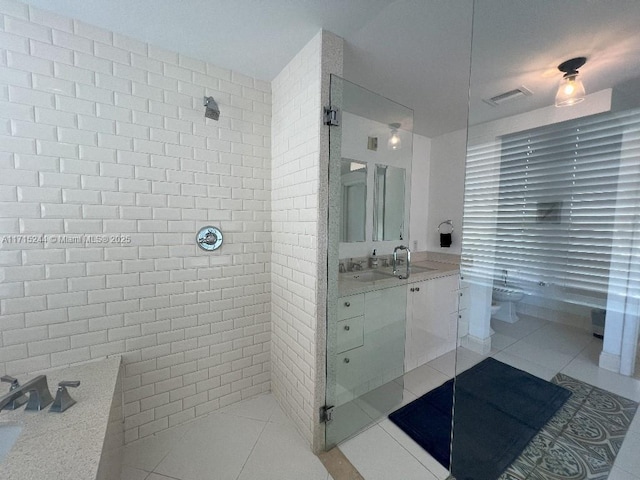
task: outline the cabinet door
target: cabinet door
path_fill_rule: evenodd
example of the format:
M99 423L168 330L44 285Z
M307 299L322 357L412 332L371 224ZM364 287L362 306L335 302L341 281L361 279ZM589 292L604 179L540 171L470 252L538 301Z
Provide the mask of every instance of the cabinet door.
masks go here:
M407 361L405 365L408 369L415 368L456 348L456 329L455 321L457 317L458 281L456 276L448 276L416 283L409 285L408 303L411 314L408 327L406 351Z
M429 349L424 345L427 341L426 326L428 313L427 312L429 280L421 282L413 283L407 286L408 291L407 296L407 320L405 344L405 371L410 371L424 363L424 358Z

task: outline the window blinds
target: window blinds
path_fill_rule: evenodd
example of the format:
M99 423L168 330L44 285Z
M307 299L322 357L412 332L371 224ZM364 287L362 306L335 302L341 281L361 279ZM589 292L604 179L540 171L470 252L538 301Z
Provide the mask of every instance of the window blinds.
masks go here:
M640 229L640 110L630 110L625 112L600 114L503 136L490 143L468 147L465 188L462 270L467 280L491 285L494 278L501 278L504 270L508 270L509 278L525 288L540 285L554 286L569 291L604 297L609 292L637 296L638 292L629 287L638 283Z

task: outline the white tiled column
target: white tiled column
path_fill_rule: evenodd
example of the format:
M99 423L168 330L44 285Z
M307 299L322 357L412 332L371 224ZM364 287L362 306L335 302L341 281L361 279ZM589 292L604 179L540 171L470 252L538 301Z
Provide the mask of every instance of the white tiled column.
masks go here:
M319 409L324 401L324 375L326 312L326 283L328 183L328 128L322 124L322 106L328 104L329 73L342 74L342 40L331 33L321 31L306 45L272 82L273 106L272 129L272 223L272 388L284 411L293 418L298 428L315 450L321 449L324 441L319 420Z

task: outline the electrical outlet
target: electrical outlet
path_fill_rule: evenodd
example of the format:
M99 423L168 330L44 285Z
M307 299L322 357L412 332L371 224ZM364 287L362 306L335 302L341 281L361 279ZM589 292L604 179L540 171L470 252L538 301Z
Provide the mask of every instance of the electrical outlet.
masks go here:
M415 239L413 242L413 251L417 251L418 247L418 243Z

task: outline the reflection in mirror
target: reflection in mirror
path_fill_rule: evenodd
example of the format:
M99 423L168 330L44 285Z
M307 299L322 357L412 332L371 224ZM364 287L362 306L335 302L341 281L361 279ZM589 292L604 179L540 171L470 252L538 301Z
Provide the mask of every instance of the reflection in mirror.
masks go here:
M373 241L403 240L406 236L404 232L404 221L405 215L404 211L405 201L405 169L401 168L384 165L376 165L374 179L374 196Z
M341 166L341 217L340 242L365 242L366 207L367 187L366 188L367 176L367 164L347 159L342 159Z

